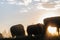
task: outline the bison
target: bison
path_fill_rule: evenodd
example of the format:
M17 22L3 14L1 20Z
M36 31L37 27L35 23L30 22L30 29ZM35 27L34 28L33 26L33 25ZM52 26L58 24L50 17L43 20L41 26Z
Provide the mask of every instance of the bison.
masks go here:
M16 24L18 25L13 25L10 29L12 36L13 37L17 36L16 37L20 36L18 37L23 36L25 36L24 26L21 24Z
M45 31L46 33L46 29L48 25L53 25L51 26L55 25L57 28L58 33L59 33L60 23L60 16L55 16L57 17L53 17L45 18L44 21L45 27Z
M3 36L0 32L0 38L3 38Z
M27 28L27 30L28 36L32 36L32 35L36 36L37 35L41 35L43 32L43 24L37 23L39 24L29 25Z

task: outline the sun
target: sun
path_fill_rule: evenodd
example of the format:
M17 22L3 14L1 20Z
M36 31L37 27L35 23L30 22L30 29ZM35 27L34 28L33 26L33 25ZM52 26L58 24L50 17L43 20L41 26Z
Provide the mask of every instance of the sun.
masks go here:
M57 28L55 27L53 27L49 26L47 30L48 30L48 32L52 34L56 33Z
M57 28L57 27L48 26L47 30L49 34L54 35L58 35Z
M44 24L43 21L45 18L52 17L59 16L59 15L53 12L48 12L43 14L39 17L38 22L39 23L40 23Z

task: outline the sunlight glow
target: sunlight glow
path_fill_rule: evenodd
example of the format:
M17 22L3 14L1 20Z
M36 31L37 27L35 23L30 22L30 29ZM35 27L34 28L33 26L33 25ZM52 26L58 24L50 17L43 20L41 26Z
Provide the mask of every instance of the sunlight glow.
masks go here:
M52 17L59 16L54 12L48 12L43 14L42 14L40 18L38 19L38 23L43 23L43 21L45 18Z
M48 26L47 31L52 35L58 35L57 28L56 27Z

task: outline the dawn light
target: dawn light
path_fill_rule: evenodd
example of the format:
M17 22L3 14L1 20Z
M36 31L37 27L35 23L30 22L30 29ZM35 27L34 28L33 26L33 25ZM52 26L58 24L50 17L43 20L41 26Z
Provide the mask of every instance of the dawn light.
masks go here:
M50 34L54 36L54 35L58 35L57 28L57 27L48 26L47 30Z
M52 17L58 16L59 15L54 12L48 12L43 14L42 14L38 20L38 23L43 23L43 21L45 18Z

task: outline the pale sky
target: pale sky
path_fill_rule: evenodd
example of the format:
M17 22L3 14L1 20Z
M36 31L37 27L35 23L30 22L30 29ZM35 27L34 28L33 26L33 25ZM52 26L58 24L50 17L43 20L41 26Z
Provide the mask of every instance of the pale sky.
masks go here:
M50 15L55 16L53 15L58 16L56 15L60 16L60 0L0 0L0 32L3 32L5 30L9 30L9 29L12 25L19 24L23 24L25 29L27 26L28 25L36 23L40 23L42 20L43 15L45 17L46 14L50 14L48 15L52 14Z

